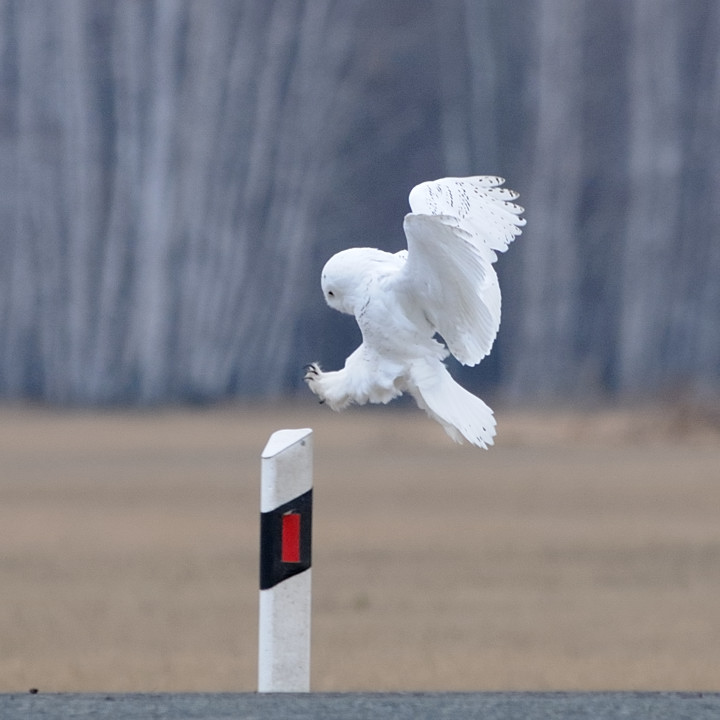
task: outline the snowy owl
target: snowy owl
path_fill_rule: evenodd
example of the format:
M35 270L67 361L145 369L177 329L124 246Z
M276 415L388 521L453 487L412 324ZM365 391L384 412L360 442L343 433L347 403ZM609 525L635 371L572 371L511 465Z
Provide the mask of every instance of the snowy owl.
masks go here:
M454 381L443 361L450 353L467 366L477 365L490 351L500 325L501 298L497 277L492 265L497 259L496 251L504 251L525 225L521 207L513 202L519 194L502 186L505 179L492 175L427 181L414 187L409 195L410 213L403 219L408 249L393 254L374 248L351 248L332 256L322 269L321 286L327 304L338 311L354 315L362 333L362 344L348 357L342 370L324 372L317 363L306 366L304 380L319 399L338 412L352 403L386 403L406 392L459 443L464 439L483 448L493 444L495 421L491 408Z

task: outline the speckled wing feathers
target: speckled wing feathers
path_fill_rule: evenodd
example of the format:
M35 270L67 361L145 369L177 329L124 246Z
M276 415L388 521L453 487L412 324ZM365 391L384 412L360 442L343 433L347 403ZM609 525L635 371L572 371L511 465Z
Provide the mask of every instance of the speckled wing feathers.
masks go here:
M519 194L507 188L500 187L504 182L503 178L495 176L476 176L465 178L449 178L421 183L413 188L408 197L412 213L431 215L443 215L456 218L457 226L470 235L474 243L488 247L493 250L503 252L514 238L519 235L526 221L520 216L525 209L513 202Z

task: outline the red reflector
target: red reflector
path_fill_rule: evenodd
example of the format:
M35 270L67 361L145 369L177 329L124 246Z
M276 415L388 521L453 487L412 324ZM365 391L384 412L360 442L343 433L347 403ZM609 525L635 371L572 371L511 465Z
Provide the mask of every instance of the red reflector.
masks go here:
M300 554L300 524L301 516L297 513L289 513L282 516L282 528L281 561L284 563L298 563L301 561Z

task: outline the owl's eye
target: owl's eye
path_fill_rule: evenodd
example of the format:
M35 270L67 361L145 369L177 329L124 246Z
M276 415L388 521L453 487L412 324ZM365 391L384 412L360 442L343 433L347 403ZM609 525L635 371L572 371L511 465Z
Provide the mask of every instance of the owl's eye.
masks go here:
M334 297L335 295L333 291L328 291L328 297Z

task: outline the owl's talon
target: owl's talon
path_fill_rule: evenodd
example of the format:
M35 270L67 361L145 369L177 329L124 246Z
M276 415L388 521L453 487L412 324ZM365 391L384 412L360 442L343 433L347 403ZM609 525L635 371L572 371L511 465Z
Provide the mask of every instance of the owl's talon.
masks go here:
M321 372L319 367L316 363L312 363L304 366L305 374L303 379L307 382L315 379L319 376Z

